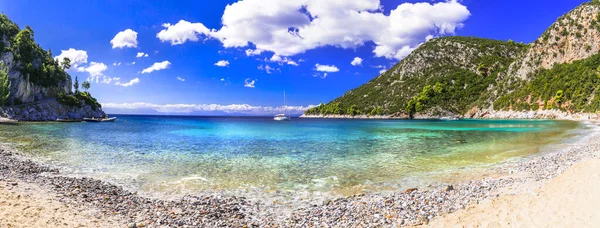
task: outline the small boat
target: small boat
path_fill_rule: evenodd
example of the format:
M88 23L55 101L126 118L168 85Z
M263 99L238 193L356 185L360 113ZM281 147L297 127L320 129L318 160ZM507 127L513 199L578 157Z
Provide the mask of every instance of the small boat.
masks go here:
M56 119L56 122L62 122L69 123L82 122L82 120L80 119Z
M277 121L289 121L292 119L284 114L277 114L276 116L275 114L274 120ZM284 112L285 112L287 105L286 107L286 103L285 90L284 92L284 104L283 109L284 107Z
M274 119L274 120L279 121L290 121L290 117L285 116L285 114L279 114L275 116Z
M116 117L113 117L109 118L84 118L83 120L86 122L112 122L116 121L117 118Z

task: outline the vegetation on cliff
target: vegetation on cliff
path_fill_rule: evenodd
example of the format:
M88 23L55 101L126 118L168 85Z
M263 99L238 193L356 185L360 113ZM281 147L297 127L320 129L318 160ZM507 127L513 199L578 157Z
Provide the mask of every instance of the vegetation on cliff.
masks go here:
M10 95L10 82L8 77L7 70L6 66L0 63L0 106L4 105L6 101Z
M33 29L27 26L22 30L4 14L0 14L0 38L3 40L0 43L0 54L7 52L13 52L14 60L22 63L18 66L18 70L33 84L45 87L55 87L66 80L70 80L69 76L59 61L54 59L50 50L46 51L37 44L34 39L34 33Z
M494 102L494 108L498 110L518 110L558 109L573 112L597 112L600 107L600 54L596 54L589 58L568 63L558 64L550 69L540 69L532 75L534 79L530 81L521 83L515 91L501 97Z

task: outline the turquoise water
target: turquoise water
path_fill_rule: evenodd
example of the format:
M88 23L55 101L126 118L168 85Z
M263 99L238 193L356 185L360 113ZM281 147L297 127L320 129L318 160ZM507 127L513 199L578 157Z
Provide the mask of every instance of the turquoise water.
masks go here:
M72 175L86 175L126 184L149 192L187 193L207 190L257 188L268 190L303 190L329 192L334 191L343 192L348 189L393 182L434 172L443 172L468 167L479 167L504 161L511 158L528 156L539 151L540 147L566 138L568 130L578 128L578 123L562 121L501 121L479 120L443 121L360 120L330 120L298 119L288 122L277 122L269 118L131 116L119 116L116 123L65 123L0 125L0 140L14 143L25 153L35 158L53 163L63 168L64 173Z

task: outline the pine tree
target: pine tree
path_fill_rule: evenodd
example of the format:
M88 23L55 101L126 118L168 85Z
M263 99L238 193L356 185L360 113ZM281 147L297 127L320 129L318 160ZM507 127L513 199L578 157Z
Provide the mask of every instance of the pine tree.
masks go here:
M79 86L78 77L76 76L74 84L75 92L77 95L79 92Z

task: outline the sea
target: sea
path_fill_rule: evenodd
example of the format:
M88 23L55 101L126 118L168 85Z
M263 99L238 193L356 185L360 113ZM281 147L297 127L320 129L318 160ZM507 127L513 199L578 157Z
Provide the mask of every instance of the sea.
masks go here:
M62 175L91 177L120 184L136 191L171 195L186 194L199 194L218 191L308 192L340 195L389 190L407 186L422 185L438 182L449 174L477 172L491 166L534 156L547 147L558 146L579 134L582 127L579 122L544 120L460 120L456 121L422 120L293 119L286 122L278 122L269 117L222 117L111 115L117 117L117 121L112 123L27 123L0 125L0 142L10 144L32 159L59 167Z

